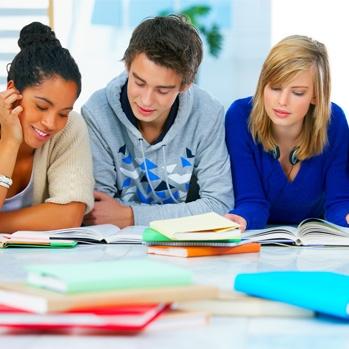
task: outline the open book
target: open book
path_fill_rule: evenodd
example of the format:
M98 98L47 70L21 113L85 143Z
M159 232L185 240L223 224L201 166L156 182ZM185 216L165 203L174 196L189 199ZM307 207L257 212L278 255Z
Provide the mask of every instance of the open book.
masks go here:
M289 243L302 246L349 246L349 228L342 227L321 219L306 219L300 223L297 227L289 226L272 226L265 229L255 230L248 230L242 234L242 238L247 240L264 244L281 243Z
M102 224L100 225L88 226L64 229L45 231L18 231L12 234L11 233L11 238L17 238L15 239L24 238L28 239L31 238L39 238L48 237L51 239L65 239L74 240L81 243L116 243L141 244L142 240L142 234L145 228L144 226L131 226L123 229L111 224Z

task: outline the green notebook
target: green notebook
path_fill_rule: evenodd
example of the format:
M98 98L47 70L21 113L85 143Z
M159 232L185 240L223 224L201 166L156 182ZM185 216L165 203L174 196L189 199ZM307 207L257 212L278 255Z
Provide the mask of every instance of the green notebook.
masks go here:
M147 245L165 245L190 246L194 245L201 246L229 246L228 243L231 246L234 246L242 240L240 238L224 240L206 240L184 241L174 241L155 230L151 228L146 228L143 233L142 237L143 241Z
M150 228L146 228L143 233L143 234L142 238L144 242L165 242L172 241L172 240L160 233L155 230Z
M187 285L192 284L192 273L185 269L170 264L152 261L145 259L132 259L130 260L112 261L81 263L32 265L25 268L29 271L27 281L30 285L50 289L56 291L70 293L89 292L110 290L144 288L153 288L171 286Z

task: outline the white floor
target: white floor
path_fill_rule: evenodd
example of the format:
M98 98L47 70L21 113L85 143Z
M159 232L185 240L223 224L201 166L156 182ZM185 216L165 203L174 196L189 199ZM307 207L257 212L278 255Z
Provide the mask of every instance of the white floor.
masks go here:
M92 348L144 349L151 348L216 348L252 349L259 348L314 348L318 349L341 348L349 348L349 322L324 317L304 318L269 318L213 317L209 325L191 326L180 326L175 329L165 329L161 330L150 327L137 336L98 336L76 335L72 336L60 335L10 335L3 332L0 338L0 348L22 349L59 348L87 349ZM197 282L216 285L225 290L231 290L234 276L240 272L278 270L328 270L349 273L349 250L344 248L325 248L311 249L287 247L264 247L260 254L250 254L186 259L154 256L146 256L144 246L120 245L95 245L62 250L14 249L0 250L0 280L22 280L25 276L24 265L43 262L48 263L111 260L122 258L150 258L170 262L191 269Z

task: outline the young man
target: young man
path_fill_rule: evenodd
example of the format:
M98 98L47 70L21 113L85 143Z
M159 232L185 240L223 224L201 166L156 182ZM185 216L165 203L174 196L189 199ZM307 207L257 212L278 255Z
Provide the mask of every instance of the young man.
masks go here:
M112 80L105 88L94 93L81 110L88 125L92 144L96 184L95 207L85 220L86 224L112 223L121 227L132 225L147 225L151 220L177 217L214 211L221 214L225 213L233 206L233 193L229 160L224 139L224 114L223 107L206 93L192 83L202 59L202 42L197 32L183 17L175 16L148 18L135 29L123 58L126 66L126 72Z

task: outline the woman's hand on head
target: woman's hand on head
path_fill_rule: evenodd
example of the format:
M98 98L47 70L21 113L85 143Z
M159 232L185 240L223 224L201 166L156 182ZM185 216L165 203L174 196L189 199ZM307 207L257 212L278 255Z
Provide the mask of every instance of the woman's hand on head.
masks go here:
M23 98L15 88L11 88L5 91L0 92L0 115L1 137L2 140L8 140L14 142L18 144L22 143L23 138L23 134L22 129L19 118L19 115L23 110L22 106L18 105L18 102Z
M246 219L238 215L232 214L226 214L225 217L236 223L237 223L241 226L240 227L241 232L245 231L247 226L247 222Z

